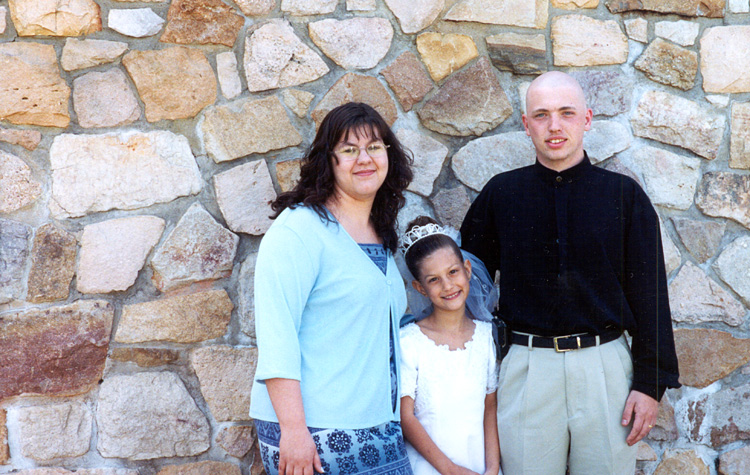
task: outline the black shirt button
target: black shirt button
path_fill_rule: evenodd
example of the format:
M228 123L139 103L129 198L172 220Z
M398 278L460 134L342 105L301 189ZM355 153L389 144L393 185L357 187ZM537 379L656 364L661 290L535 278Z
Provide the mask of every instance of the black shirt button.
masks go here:
M556 179L557 182L560 183L564 180L563 179L562 176L557 176Z

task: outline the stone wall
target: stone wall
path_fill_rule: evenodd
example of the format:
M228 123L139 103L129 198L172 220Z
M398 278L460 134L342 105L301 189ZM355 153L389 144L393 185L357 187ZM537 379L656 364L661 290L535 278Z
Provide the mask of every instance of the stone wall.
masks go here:
M521 126L524 92L534 75L554 68L570 72L581 81L596 117L585 146L596 164L637 177L661 214L683 388L666 392L657 427L640 447L638 468L643 474L750 474L750 216L750 6L747 0L129 0L0 0L0 473L104 475L202 473L257 474L262 470L247 409L255 361L252 284L255 251L270 223L268 201L293 185L301 158L325 112L350 99L374 104L414 153L416 173L400 222L427 213L457 227L475 194L493 174L534 162L533 149Z

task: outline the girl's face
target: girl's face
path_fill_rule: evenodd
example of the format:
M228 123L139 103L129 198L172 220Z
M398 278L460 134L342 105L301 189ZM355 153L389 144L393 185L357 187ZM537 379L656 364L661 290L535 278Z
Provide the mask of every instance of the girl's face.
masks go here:
M471 272L471 265L469 261L462 262L450 247L444 247L435 251L421 261L419 268L421 276L419 280L414 280L412 284L416 290L429 298L436 310L451 311L463 310L469 291Z

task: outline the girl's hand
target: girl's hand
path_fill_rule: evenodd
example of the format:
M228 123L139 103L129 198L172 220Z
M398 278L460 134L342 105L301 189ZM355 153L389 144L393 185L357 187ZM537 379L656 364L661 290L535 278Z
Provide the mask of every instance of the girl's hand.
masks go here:
M501 475L500 472L499 468L490 469L492 468L488 469L487 469L483 475Z
M279 475L313 475L315 472L320 473L324 473L320 459L310 432L309 432L306 427L298 429L282 430L280 441L280 446Z

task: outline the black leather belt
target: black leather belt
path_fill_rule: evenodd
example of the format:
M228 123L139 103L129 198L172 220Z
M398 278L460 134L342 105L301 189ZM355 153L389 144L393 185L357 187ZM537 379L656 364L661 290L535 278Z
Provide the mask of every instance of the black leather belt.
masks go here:
M558 352L563 352L595 346L597 345L597 340L596 335L570 335L554 337L543 337L512 332L511 339L511 344L524 345L529 346L529 339L531 339L531 346L538 348L553 348ZM599 335L599 344L603 344L615 340L621 336L621 332L612 331Z

